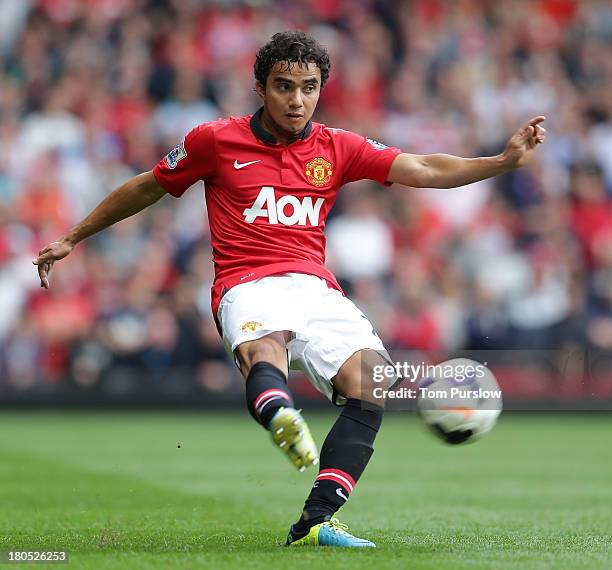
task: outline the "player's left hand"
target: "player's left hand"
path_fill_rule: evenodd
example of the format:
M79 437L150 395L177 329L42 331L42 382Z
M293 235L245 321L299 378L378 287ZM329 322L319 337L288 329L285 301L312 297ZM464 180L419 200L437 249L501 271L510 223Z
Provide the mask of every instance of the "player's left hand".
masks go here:
M40 280L40 286L46 289L50 288L49 278L49 274L55 262L64 258L71 252L74 246L67 238L62 238L49 244L39 252L38 258L33 260L33 264L37 266Z
M524 125L509 139L503 154L506 165L511 168L521 167L529 162L537 145L543 143L545 139L546 129L539 125L545 120L545 116L538 116L531 119Z

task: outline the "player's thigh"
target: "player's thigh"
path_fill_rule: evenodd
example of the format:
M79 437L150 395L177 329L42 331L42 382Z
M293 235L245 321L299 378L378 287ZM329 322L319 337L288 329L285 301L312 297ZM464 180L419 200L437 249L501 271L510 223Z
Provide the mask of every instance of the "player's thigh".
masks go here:
M244 342L236 347L235 352L237 362L244 377L247 378L252 367L259 362L266 362L275 366L288 375L288 367L287 344L292 334L288 331L277 331L266 335L258 339Z

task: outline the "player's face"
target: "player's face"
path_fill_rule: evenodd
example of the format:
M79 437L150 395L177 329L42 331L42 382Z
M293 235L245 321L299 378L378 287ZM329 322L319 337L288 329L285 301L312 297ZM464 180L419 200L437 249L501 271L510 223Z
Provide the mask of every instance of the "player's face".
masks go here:
M274 135L281 139L290 140L295 138L303 131L313 114L320 95L321 74L317 65L313 63L303 64L283 62L279 62L274 65L269 74L265 86L257 82L256 89L263 101L264 109L263 124Z

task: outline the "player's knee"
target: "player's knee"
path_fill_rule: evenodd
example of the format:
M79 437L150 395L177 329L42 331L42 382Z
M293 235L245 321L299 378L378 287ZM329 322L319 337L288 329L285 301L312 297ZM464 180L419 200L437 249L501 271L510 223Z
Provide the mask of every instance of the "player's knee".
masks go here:
M237 347L236 353L245 379L254 365L260 362L267 362L275 366L286 373L288 373L288 368L286 348L286 339L284 333L273 333L257 340L245 342Z
M342 382L338 381L334 382L334 386L340 395L341 395L348 399L362 399L362 388L361 379L356 374L348 377L344 377Z
M373 403L384 408L384 398L379 390L375 389L380 386L375 382L374 368L385 361L375 350L363 350L354 354L348 359L334 378L332 382L337 392L341 395L349 399L356 399Z

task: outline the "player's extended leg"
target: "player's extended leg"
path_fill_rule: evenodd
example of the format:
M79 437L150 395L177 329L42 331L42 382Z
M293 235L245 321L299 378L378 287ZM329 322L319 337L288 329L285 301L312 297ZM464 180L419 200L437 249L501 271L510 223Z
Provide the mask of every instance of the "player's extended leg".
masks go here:
M240 344L236 349L236 353L242 373L246 381L246 392L247 406L253 418L271 433L272 439L300 471L304 470L307 466L317 464L319 460L317 449L309 430L300 412L293 407L293 400L287 384L288 367L286 347L288 332L275 332L258 339Z
M291 527L287 540L288 545L346 546L351 547L375 547L372 542L355 537L346 532L346 527L333 518L334 513L346 502L368 463L373 451L373 444L382 421L384 402L375 400L370 386L373 366L384 361L376 351L364 350L353 355L344 364L332 382L338 393L347 398L347 403L328 435L321 449L320 470L304 506L300 520Z

